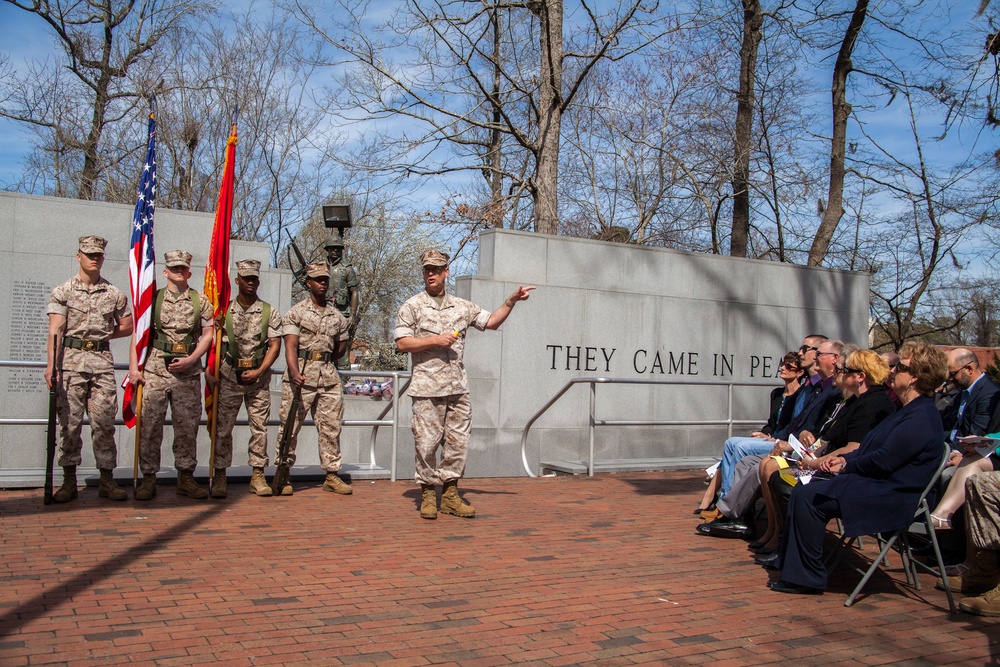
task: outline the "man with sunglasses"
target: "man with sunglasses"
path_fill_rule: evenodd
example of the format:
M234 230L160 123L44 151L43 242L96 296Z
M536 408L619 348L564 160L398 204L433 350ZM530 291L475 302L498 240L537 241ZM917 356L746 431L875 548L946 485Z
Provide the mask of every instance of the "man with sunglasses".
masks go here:
M961 462L963 449L957 438L973 435L980 436L987 432L987 427L1000 399L1000 388L983 371L975 354L966 348L957 348L948 352L948 380L961 390L951 409L942 416L945 427L945 437L953 449L952 456L949 460L949 466L954 466Z

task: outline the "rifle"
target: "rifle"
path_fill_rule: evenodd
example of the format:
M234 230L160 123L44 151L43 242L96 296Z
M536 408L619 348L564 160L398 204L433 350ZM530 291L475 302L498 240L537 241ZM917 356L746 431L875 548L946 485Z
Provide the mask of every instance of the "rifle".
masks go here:
M273 496L279 496L284 486L288 484L290 477L289 455L288 455L294 423L301 404L301 386L294 385L292 400L282 428L282 436L276 452L276 469L272 484ZM308 364L308 358L303 363L300 373L304 374L305 369Z
M289 267L293 273L293 278L301 287L305 288L306 274L306 269L307 261L290 234L286 230L290 243L287 248L287 252ZM296 270L292 258L292 252L293 250L299 263L299 268Z
M55 456L57 435L57 391L59 382L61 361L59 357L59 339L58 335L52 335L52 349L53 369L51 379L51 386L49 390L48 425L46 449L46 456L45 477L43 495L43 505L51 505L53 497L53 469Z

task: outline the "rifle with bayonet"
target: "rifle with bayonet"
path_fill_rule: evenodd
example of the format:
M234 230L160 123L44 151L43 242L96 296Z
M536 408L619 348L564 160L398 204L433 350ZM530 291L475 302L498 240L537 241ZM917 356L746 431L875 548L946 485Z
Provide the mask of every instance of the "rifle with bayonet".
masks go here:
M53 335L51 340L53 365L50 380L48 412L48 426L46 448L46 454L45 477L43 493L43 505L50 505L53 501L53 469L55 457L57 438L57 396L60 379L61 361L59 354L59 335Z
M291 404L282 427L281 437L276 452L276 469L272 484L272 491L274 496L279 496L284 488L290 481L289 449L296 418L301 405L301 395L302 387L294 384ZM309 360L304 360L300 373L304 376L305 370ZM291 383L291 376L289 372L289 380Z

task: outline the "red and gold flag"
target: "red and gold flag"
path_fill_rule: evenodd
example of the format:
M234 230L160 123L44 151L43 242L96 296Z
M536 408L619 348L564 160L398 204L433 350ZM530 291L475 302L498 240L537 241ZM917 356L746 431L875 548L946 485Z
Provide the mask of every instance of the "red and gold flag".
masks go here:
M235 175L235 152L237 141L237 125L233 123L230 136L227 141L222 178L218 199L212 237L209 250L204 281L204 294L214 307L214 315L217 321L226 313L230 302L231 286L229 274L229 250L231 233ZM208 429L212 433L214 417L214 398L212 390L206 384L205 391L205 407L208 418ZM218 378L219 355L218 344L214 344L210 350L208 360L208 372ZM221 340L220 332L216 331L216 341Z

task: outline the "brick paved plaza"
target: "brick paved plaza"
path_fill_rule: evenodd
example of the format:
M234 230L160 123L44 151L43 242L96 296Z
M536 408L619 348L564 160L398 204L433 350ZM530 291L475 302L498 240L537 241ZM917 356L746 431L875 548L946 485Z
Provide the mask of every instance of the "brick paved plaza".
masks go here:
M897 556L851 609L842 604L859 576L844 567L833 577L832 589L820 597L788 596L765 589L766 572L753 563L743 541L698 537L691 512L704 488L700 473L694 471L532 479L475 479L461 487L480 515L472 521L444 515L434 522L418 519L418 490L409 482L356 482L353 497L322 493L318 483L299 483L292 498L259 498L247 495L245 484L233 484L225 501L191 501L164 486L150 503L98 501L93 487L67 506L42 507L40 490L0 491L3 562L0 573L0 665L243 665L342 664L431 665L713 664L873 665L1000 664L1000 620L949 613L944 593L933 589L933 577L922 574L922 592L904 586Z

